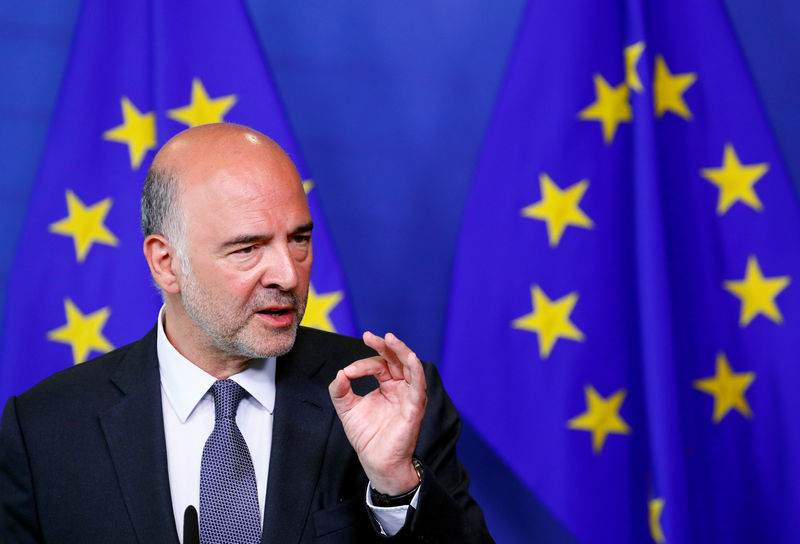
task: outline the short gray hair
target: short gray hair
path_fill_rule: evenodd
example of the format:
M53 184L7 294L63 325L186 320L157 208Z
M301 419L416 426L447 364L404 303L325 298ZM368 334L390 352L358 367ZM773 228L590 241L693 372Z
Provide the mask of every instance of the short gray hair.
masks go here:
M162 235L172 244L177 253L183 274L188 276L191 271L191 266L185 246L185 225L182 208L180 204L179 177L174 171L156 167L151 167L145 179L141 200L141 221L142 231L145 238L154 234Z

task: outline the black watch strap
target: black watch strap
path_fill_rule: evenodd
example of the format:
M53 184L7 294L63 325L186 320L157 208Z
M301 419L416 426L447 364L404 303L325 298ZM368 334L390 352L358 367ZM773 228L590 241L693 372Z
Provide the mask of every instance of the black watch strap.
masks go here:
M386 507L405 506L410 505L412 498L420 486L422 481L423 471L420 461L416 458L412 458L412 463L419 479L419 483L404 493L397 495L389 495L378 492L370 485L370 497L374 506L381 507Z

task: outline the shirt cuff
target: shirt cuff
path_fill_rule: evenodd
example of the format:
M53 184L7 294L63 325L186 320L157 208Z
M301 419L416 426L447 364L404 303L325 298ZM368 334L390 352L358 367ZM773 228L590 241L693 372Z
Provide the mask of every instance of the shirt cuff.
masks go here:
M402 528L406 521L409 507L417 508L419 497L419 491L422 486L418 487L411 500L410 505L405 505L390 507L383 507L375 506L371 500L370 487L371 483L368 483L366 491L366 502L379 526L383 535L392 537L397 534Z

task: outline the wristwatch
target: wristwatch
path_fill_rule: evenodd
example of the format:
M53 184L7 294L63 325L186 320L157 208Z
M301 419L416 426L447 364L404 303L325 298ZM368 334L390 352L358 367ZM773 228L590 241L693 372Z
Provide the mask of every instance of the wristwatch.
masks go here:
M389 507L410 505L412 498L421 484L423 477L423 468L421 463L416 457L412 457L412 464L419 479L419 482L409 490L399 495L389 495L378 492L370 484L370 497L374 506L381 507Z

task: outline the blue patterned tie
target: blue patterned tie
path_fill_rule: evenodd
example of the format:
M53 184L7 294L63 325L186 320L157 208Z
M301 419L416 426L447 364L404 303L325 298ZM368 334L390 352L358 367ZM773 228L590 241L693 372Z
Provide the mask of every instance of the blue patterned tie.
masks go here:
M234 381L229 379L215 382L211 389L215 403L215 426L204 447L201 464L199 521L200 529L200 540L202 544L258 544L261 539L261 518L254 469L248 448L235 420L239 403L246 394L245 390Z

